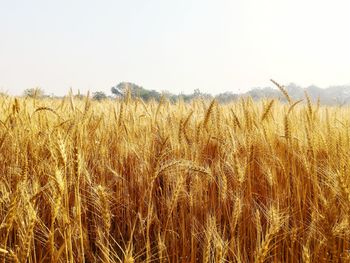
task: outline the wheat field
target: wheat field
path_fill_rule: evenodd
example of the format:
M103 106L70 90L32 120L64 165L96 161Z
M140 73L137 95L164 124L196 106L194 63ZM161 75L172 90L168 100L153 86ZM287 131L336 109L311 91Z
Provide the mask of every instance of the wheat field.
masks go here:
M327 107L313 102L306 96L305 101L292 101L286 93L287 103L270 99L255 101L247 97L226 105L199 99L186 103L179 101L173 104L163 97L160 102L145 102L130 97L100 102L68 96L63 99L40 99L0 97L0 262L259 262L350 262L350 133L350 107Z

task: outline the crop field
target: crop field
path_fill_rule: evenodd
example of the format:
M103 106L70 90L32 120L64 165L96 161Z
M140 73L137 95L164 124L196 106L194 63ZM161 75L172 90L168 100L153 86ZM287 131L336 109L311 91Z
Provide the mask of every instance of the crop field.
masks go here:
M93 101L87 97L77 98L71 95L61 99L0 97L0 262L254 262L350 262L350 108L337 106L330 107L311 102L307 95L303 101L292 101L286 92L285 102L276 99L255 101L249 98L242 98L230 104L220 104L215 101L197 99L187 103L180 101L172 103L165 99L148 102L129 96L115 100Z

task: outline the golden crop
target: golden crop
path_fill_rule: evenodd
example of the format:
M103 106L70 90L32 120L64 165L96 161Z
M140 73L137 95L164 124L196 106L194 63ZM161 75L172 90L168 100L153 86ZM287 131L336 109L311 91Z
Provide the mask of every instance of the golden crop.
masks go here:
M350 108L313 105L308 98L301 103L290 100L285 104L276 100L254 101L245 99L226 105L208 101L196 100L188 104L180 101L174 104L167 101L145 103L140 100L127 98L117 101L94 102L87 98L80 100L68 96L64 100L44 99L40 100L8 97L0 97L0 262L262 262L350 262Z

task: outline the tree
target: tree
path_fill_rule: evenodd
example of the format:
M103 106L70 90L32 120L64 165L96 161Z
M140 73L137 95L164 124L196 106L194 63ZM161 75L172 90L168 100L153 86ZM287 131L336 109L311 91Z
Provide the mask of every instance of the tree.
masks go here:
M223 92L225 93L221 93L215 96L215 98L218 102L223 103L228 103L233 101L237 99L238 98L238 94L235 94L231 92Z
M199 90L198 88L194 90L193 96L196 97L200 97L202 93L201 94L200 88Z
M112 94L113 94L119 97L119 96L123 96L123 93L124 91L120 89L119 84L118 85L111 88L111 90Z
M121 96L125 95L126 92L129 88L131 92L132 97L133 96L137 95L137 92L144 89L142 87L130 82L120 82L119 84L111 88L111 92L115 95L117 96Z
M44 91L40 88L29 88L24 91L24 96L27 97L36 98L40 98L44 96Z
M93 93L93 97L91 97L95 100L99 101L107 99L107 97L105 93L101 91L98 91Z
M153 99L158 100L160 99L161 95L160 93L154 90L148 90L144 88L133 83L127 82L121 82L116 86L111 88L111 92L115 95L119 97L119 96L123 96L126 94L127 90L129 90L131 97L139 97L146 101Z

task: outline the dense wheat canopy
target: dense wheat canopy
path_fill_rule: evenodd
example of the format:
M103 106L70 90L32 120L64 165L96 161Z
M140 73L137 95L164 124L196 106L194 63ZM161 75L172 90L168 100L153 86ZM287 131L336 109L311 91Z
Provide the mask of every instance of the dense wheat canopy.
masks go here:
M342 107L324 107L311 103L306 93L305 101L284 103L274 100L254 101L248 98L224 106L214 101L195 100L190 103L178 102L172 104L163 98L160 102L146 102L128 97L120 100L99 102L67 96L64 100L1 97L0 104L0 259L4 262L319 262L349 262L350 236L350 152L350 109Z

